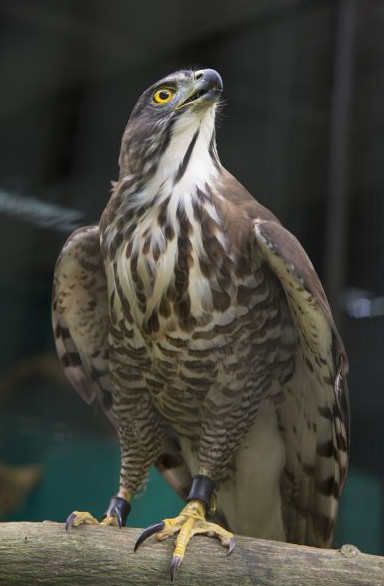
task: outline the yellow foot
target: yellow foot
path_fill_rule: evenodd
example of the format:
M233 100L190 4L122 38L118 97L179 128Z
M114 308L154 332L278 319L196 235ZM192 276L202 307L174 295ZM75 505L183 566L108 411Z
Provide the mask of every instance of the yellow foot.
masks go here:
M88 512L74 511L68 517L66 521L65 528L68 531L71 527L75 527L79 526L83 524L96 525L112 526L119 527L119 521L117 517L113 515L107 514L100 522Z
M232 552L235 546L235 542L234 535L217 524L205 520L205 508L203 503L197 500L193 500L188 503L177 517L170 519L166 519L145 529L138 539L135 545L135 552L142 542L155 533L157 540L162 540L178 532L178 534L170 566L171 581L173 581L177 569L180 565L184 556L187 545L191 538L196 534L206 534L210 536L218 538L222 544L228 548L228 555Z
M121 527L121 523L120 525L118 518L116 516L108 514L106 514L103 518L100 523L101 525L108 526Z
M73 511L67 518L65 526L65 529L68 531L70 527L76 527L83 524L88 524L95 525L99 524L98 520L92 516L89 512L79 511Z
M108 526L122 527L125 523L131 508L128 499L117 496L111 498L110 503L106 512L100 523L101 525ZM75 511L69 515L66 521L65 527L68 532L70 527L75 527L84 524L90 524L94 525L99 524L99 521L87 512Z

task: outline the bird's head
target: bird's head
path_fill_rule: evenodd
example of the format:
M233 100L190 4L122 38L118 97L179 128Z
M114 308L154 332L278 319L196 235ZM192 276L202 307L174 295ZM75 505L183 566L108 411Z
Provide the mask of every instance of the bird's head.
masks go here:
M153 174L162 155L173 145L172 152L183 157L184 153L183 149L184 145L188 145L197 131L202 135L206 135L208 144L214 132L214 122L216 105L221 95L223 88L223 83L220 75L214 69L204 69L200 70L182 70L167 76L154 84L142 93L131 114L123 137L119 163L120 167L120 176L143 174Z

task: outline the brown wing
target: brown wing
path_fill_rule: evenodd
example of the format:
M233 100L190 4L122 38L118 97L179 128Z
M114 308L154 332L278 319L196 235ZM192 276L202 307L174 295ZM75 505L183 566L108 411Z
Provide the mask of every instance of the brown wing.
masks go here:
M52 316L54 336L58 355L63 365L66 376L85 401L90 404L97 398L109 416L111 384L108 371L108 330L109 326L107 284L100 253L99 230L97 226L89 226L75 231L66 242L56 264L54 276Z
M338 503L344 484L348 463L349 439L349 405L346 378L348 363L342 342L334 324L330 308L321 284L311 262L300 244L292 234L276 222L256 219L253 225L258 245L270 267L278 278L285 292L288 303L299 333L301 343L297 352L294 375L287 383L284 393L285 399L276 407L286 448L286 463L281 485L284 521L288 541L324 547L331 544Z

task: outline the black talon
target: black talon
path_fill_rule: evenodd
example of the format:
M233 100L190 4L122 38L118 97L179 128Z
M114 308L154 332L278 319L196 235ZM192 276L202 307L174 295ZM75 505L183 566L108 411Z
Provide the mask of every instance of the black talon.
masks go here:
M234 537L232 537L229 542L228 550L227 555L229 556L232 552L234 549L236 545L236 542Z
M73 520L76 518L76 515L73 511L67 518L65 524L65 530L68 531L69 531L69 529L72 525Z
M152 525L146 528L141 534L137 540L134 547L134 551L136 552L136 551L141 544L148 538L154 534L164 529L165 525L164 521L160 522Z
M126 524L126 520L131 509L131 505L126 499L116 496L111 498L110 503L103 517L104 518L108 515L116 517L118 524L120 528Z
M175 577L176 573L177 570L180 565L181 561L181 558L178 556L173 556L170 566L170 574L171 582L174 582Z

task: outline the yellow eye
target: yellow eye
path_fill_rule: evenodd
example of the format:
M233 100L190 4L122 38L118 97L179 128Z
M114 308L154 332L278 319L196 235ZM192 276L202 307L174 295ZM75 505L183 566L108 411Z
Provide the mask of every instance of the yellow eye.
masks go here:
M155 103L160 104L164 104L170 101L175 93L173 89L169 88L164 88L157 90L153 95L153 99Z

